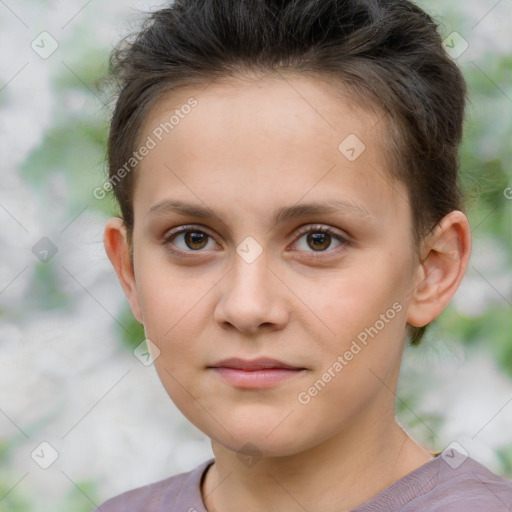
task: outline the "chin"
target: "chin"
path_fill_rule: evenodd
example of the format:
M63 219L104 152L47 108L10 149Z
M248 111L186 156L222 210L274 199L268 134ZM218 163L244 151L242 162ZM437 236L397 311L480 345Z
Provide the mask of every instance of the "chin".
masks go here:
M297 444L297 440L291 440L289 435L287 441L281 438L271 441L263 435L259 437L248 435L243 435L232 438L224 438L214 440L229 450L237 453L240 457L249 456L255 459L261 458L284 457L293 455L302 451Z
M282 457L294 455L314 446L315 442L315 436L308 436L303 430L293 425L279 425L282 417L275 421L260 421L229 423L223 423L225 430L216 426L213 429L211 423L208 427L198 426L208 437L230 450L239 454L252 456L256 458L267 457Z

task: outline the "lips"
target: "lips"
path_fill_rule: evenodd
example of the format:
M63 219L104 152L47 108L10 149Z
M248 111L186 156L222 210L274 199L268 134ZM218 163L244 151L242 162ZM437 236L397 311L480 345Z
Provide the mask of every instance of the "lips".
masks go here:
M267 358L260 358L252 360L246 360L238 358L230 358L218 362L208 367L226 383L234 387L239 388L254 389L272 387L284 381L296 376L304 373L307 369L303 367L294 366L275 359Z
M233 358L224 360L209 366L213 368L229 368L247 371L255 371L269 369L276 369L299 370L306 368L293 366L275 359L267 358L261 358L253 360L246 360L238 358Z

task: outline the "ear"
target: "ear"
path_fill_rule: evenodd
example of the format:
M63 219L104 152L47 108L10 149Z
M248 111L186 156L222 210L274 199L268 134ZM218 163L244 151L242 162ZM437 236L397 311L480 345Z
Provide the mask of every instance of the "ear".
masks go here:
M143 323L143 319L137 293L134 270L130 257L130 248L128 242L126 228L122 219L118 217L113 217L107 220L104 232L104 246L107 254L115 270L121 285L129 302L131 310L135 318L141 323Z
M471 231L467 217L462 212L455 210L446 215L423 241L420 253L416 285L412 292L412 298L408 310L407 322L412 326L421 327L426 325L435 319L445 308L457 290L466 270L471 250Z

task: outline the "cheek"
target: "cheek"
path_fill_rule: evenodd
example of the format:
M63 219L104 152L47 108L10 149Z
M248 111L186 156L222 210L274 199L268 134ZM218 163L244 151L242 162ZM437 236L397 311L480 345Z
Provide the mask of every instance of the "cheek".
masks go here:
M137 276L137 292L145 323L145 327L164 341L172 337L175 333L191 327L196 323L193 318L201 307L200 300L206 295L213 285L201 277L193 278L189 277L178 268L172 269L169 264L165 265L156 265L150 260L142 261Z
M323 319L330 329L338 336L342 335L346 337L356 336L361 330L374 324L381 314L385 314L396 302L402 304L406 287L403 276L394 269L390 271L389 266L374 265L357 268L353 268L325 280L325 285L321 288L317 286L307 293L308 301L318 312L318 316ZM391 313L392 318L396 318L396 308Z
M154 365L162 385L172 402L189 421L204 432L207 432L210 427L211 418L208 413L210 406L208 398L211 398L203 392L203 389L195 384L195 378L197 373L197 369L192 367L189 361L170 361L170 357L163 354L155 360Z
M322 329L329 334L323 336L324 342L322 361L326 370L337 361L338 356L342 356L343 369L336 380L345 389L369 385L377 378L369 370L385 380L400 358L402 343L406 333L406 309L405 299L407 287L403 278L393 265L375 266L367 272L351 272L335 281L331 281L323 296L318 295L317 303L322 305L318 312L331 330Z

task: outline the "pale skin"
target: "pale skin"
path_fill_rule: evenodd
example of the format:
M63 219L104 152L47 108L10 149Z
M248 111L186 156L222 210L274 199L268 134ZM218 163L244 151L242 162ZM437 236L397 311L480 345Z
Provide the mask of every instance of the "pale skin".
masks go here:
M105 247L134 314L160 352L154 363L166 391L185 416L211 439L215 462L207 473L200 492L209 512L310 511L338 512L350 510L434 457L410 437L395 420L394 401L407 325L423 326L435 319L451 300L464 274L471 249L470 228L465 214L456 210L446 215L416 249L412 241L412 217L406 186L393 180L384 162L386 124L379 117L332 93L323 81L291 77L212 83L207 88L191 87L167 96L147 115L139 141L143 140L193 95L199 104L140 162L134 196L133 266L122 219L115 217L108 220L104 236ZM292 377L266 389L240 389L225 382L208 365L230 356L244 358L271 357L305 369ZM298 402L298 394L308 389L365 328L372 326L396 302L402 308L307 405ZM309 203L324 204L333 200L344 201L338 212L308 214L273 222L278 208ZM218 218L183 215L170 210L148 213L152 206L169 198L212 210ZM352 162L337 147L350 134L356 134L367 148ZM250 264L235 251L248 236L256 240L263 252ZM171 229L190 224L209 235L191 243L183 233L164 243ZM331 229L347 241L328 235L320 251L308 242L307 233L318 233L318 226ZM249 443L257 448L257 463L247 464L238 454ZM169 251L168 246L187 254L181 257ZM299 227L312 228L298 235Z

